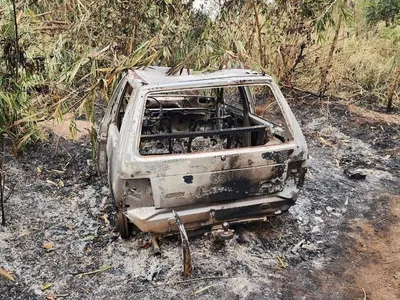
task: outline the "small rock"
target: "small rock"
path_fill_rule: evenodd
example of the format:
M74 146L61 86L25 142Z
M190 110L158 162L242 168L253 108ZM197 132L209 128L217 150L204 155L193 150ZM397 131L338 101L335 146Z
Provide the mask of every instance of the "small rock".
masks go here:
M321 215L322 213L322 211L320 210L315 210L315 214L317 215Z
M89 197L89 205L91 208L95 208L97 206L97 202L95 197L91 197L90 199Z
M350 179L355 180L365 180L366 178L366 172L365 174L364 170L358 169L351 169L349 168L344 170L344 174Z
M39 288L41 287L36 287L34 288L33 289L34 293L37 295L42 295L43 293L43 291Z
M315 226L311 229L311 233L316 233L320 232L320 227L319 226Z
M107 186L103 186L101 189L101 194L106 195L110 194L109 193L109 188Z
M100 208L103 209L107 206L107 202L108 198L106 195L105 197L103 197L101 201Z
M306 250L312 251L316 251L318 248L313 244L304 244L300 247Z
M329 206L327 206L326 209L327 212L330 213L333 211L333 208Z
M318 217L314 217L315 221L319 223L323 223L324 221L322 218Z
M300 247L305 241L304 239L302 240L293 247L291 251L293 252L291 253L297 254L297 251Z

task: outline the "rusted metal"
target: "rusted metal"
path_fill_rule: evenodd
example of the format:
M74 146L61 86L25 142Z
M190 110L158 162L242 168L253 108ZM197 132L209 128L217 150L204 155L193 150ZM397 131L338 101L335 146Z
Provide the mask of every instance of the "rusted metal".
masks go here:
M192 265L191 256L188 238L184 225L181 219L177 213L173 210L172 213L174 215L180 234L182 242L183 262L183 273L184 277L187 277L191 274L192 270Z
M160 236L158 235L153 235L152 238L152 242L153 252L155 256L160 256L161 254L161 249L159 244L160 238Z
M224 241L232 239L234 235L234 231L231 229L230 228L230 224L227 222L225 222L221 224L221 228L215 230L215 234L220 241Z
M226 222L233 224L239 223L242 219L244 223L252 221L250 220L263 221L268 217L275 216L275 211L286 211L293 204L293 200L281 198L274 196L268 197L254 197L231 203L207 205L199 205L187 207L180 211L180 216L184 222L186 230L194 230L203 227L217 225ZM159 233L165 234L179 231L174 217L170 209L156 209L153 207L146 207L142 208L132 209L127 211L127 216L141 231Z
M131 233L129 221L122 211L118 211L117 214L117 221L118 229L120 233L122 238L126 239L129 238Z
M260 133L268 127L265 125L259 125L257 126L237 128L231 128L223 130L214 130L197 132L175 133L154 134L148 135L141 135L141 140L165 140L181 138L186 137L197 137L202 136L202 137L222 135L231 135L236 133L249 132L255 132Z
M296 120L281 92L270 76L249 70L223 70L206 74L192 75L185 74L170 76L165 75L168 68L151 67L140 70L132 70L125 75L112 96L98 133L98 168L101 173L107 171L112 195L124 215L142 231L157 233L177 233L179 229L171 210L177 208L187 230L194 230L227 222L270 217L285 211L293 204L304 181L307 164L308 150L304 137ZM282 116L280 124L257 115L257 100L252 94L252 88L268 88ZM228 103L230 98L223 93L225 89L238 90L234 103L241 104L241 108ZM268 106L263 106L261 112L268 112Z

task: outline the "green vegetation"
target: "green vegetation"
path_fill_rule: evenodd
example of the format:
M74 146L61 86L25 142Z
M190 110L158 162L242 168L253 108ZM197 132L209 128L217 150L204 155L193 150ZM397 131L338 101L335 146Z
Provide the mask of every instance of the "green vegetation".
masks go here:
M399 103L400 47L400 0L346 0L258 1L254 0L228 1L220 8L216 5L211 8L213 14L192 8L192 1L159 0L155 1L105 1L69 0L16 2L14 15L13 0L0 0L0 132L12 138L15 150L19 151L29 142L43 137L40 123L49 119L61 120L66 113L71 113L76 117L83 115L92 121L97 100L106 101L121 72L132 67L151 65L172 65L171 73L179 72L183 68L205 71L229 67L246 67L261 70L271 74L283 85L307 90L320 95L333 95L348 98L363 97L374 98L376 105L387 106L388 110Z
M374 0L369 3L367 7L366 13L366 17L367 23L371 24L375 24L381 21L385 21L387 27L390 24L394 24L399 15L400 11L400 0Z

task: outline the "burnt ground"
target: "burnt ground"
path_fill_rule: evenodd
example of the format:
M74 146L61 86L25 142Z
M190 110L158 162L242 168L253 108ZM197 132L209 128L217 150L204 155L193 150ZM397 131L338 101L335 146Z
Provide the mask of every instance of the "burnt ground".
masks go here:
M237 226L235 238L223 244L214 243L209 237L201 236L190 239L194 270L188 282L182 278L182 259L179 239L175 237L164 238L161 257L155 257L147 246L150 235L138 233L128 240L121 240L115 230L115 215L105 179L96 177L88 141L72 142L60 139L34 145L21 157L6 156L7 188L15 187L15 192L6 204L7 227L0 226L0 267L12 273L15 283L0 276L0 299L126 299L377 299L400 299L400 167L400 123L388 124L383 115L381 120L349 112L344 104L337 101L321 101L309 98L305 95L293 98L287 96L307 138L310 150L310 168L304 188L295 206L287 214L274 218L268 223ZM349 179L345 174L347 169L360 171L367 175L364 180ZM83 276L77 274L97 270L102 266L110 266L105 271ZM43 292L41 288L46 282L54 284Z

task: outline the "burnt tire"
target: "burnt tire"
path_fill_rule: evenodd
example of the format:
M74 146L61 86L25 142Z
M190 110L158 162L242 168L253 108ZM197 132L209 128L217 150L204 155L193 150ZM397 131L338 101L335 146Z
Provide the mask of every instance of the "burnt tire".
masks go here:
M117 228L120 234L122 239L128 239L130 236L133 230L133 225L124 214L121 207L120 207L115 199L112 187L111 172L111 156L108 162L108 181L111 197L117 212Z
M131 235L133 228L133 224L129 222L128 218L126 217L122 211L118 211L117 214L117 224L118 230L120 234L122 239L128 239Z

